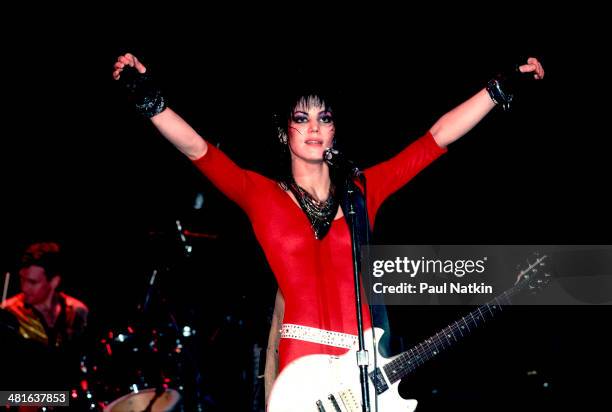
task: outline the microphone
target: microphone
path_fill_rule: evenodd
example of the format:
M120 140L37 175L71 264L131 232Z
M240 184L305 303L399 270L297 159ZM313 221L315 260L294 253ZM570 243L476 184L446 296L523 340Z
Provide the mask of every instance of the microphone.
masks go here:
M335 149L331 148L326 148L323 153L323 158L328 164L328 165L344 175L352 177L361 177L363 173L353 162L345 157L342 153Z

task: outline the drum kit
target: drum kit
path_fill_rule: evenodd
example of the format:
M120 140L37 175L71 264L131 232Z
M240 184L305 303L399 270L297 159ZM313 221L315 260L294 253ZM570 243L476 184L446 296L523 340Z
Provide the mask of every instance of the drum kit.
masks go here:
M187 367L190 362L187 347L191 345L189 341L195 332L190 326L184 326L179 332L170 323L167 328L130 326L107 331L104 337L98 339L94 348L81 357L80 368L81 379L79 387L71 390L71 405L79 405L81 409L106 412L171 412L187 410L204 410L202 405L198 406L197 392L194 384L199 380L196 371ZM189 400L184 394L189 394Z
M61 377L58 382L70 381L69 392L69 410L105 412L181 412L217 411L224 401L227 391L218 389L224 372L233 380L250 383L250 363L239 368L223 364L221 353L231 351L234 345L249 345L249 339L242 339L245 335L242 312L234 316L235 306L210 313L211 318L203 323L191 306L185 308L184 302L177 302L176 296L166 295L179 289L166 287L170 279L176 279L177 272L198 266L192 255L192 244L201 239L207 242L216 239L216 235L186 230L177 219L175 232L149 232L153 251L160 249L169 254L158 253L153 261L151 276L147 278L146 291L137 301L130 315L122 316L116 325L105 322L101 325L90 324L85 337L77 343L79 353L70 364L58 364L61 369L65 365L67 378ZM7 317L0 316L0 351L6 355L17 370L23 370L23 382L27 382L31 369L24 365L23 358L43 359L48 355L32 356L39 348L30 349L18 331L19 327L5 310L0 310L0 314ZM230 401L246 399L249 395L236 397L234 392ZM200 371L200 367L206 369L205 378ZM174 310L182 311L176 317ZM166 241L165 236L175 239ZM176 243L177 231L180 241ZM240 373L232 375L238 368ZM1 350L4 346L10 350Z
M97 339L93 339L88 352L80 358L80 386L71 390L71 404L79 405L78 410L105 412L153 412L206 411L208 401L202 390L202 379L194 355L196 329L191 325L178 323L161 292L160 278L173 271L161 263L152 271L144 299L138 307L138 316L129 324L104 331ZM185 231L178 219L175 226L178 231L183 258L191 256L191 240L197 238L216 239L215 235Z
M196 328L188 322L179 324L160 290L159 281L170 269L161 265L154 270L148 282L146 295L137 308L137 315L132 317L132 321L111 329L98 330L81 343L79 362L65 367L73 372L67 373L75 383L69 390L70 410L106 412L156 412L201 411L210 410L207 406L211 401L202 389L202 378L194 356ZM48 356L38 343L32 345L18 333L19 326L14 317L2 308L0 312L0 348L5 355L14 357L10 370L28 369L21 358L31 358L33 354L42 353L36 359ZM192 239L198 236L215 239L214 235L195 233L181 230L181 235ZM191 250L185 247L185 255L189 256ZM5 291L1 303L7 296ZM53 408L42 408L42 410L53 410Z
M207 410L201 388L201 376L194 358L194 353L196 328L186 324L179 324L171 310L164 304L165 300L157 287L159 274L156 268L151 276L143 303L139 306L135 320L124 326L106 330L90 344L91 348L80 359L80 386L71 391L71 403L80 404L80 410L90 410L102 412L157 412L202 411ZM165 269L158 269L162 274Z

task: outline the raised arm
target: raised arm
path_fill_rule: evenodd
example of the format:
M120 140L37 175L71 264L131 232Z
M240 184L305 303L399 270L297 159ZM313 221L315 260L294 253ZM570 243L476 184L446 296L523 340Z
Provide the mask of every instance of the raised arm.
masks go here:
M435 141L441 147L445 147L456 140L461 137L469 131L487 115L496 105L486 88L483 89L466 101L442 116L431 128L430 131ZM544 76L544 71L542 66L536 58L531 57L527 60L527 64L519 66L520 73L533 73L534 79L542 79Z
M257 173L243 169L237 165L216 147L208 144L191 126L176 113L166 106L165 99L154 83L151 77L145 74L146 68L136 57L128 53L119 57L114 65L113 78L118 81L123 74L123 83L137 111L149 118L153 124L165 138L190 159L199 170L205 176L227 197L238 204L248 214L257 202L263 186L270 185L270 181ZM135 70L126 68L132 66Z
M153 115L150 119L159 132L191 160L195 160L200 158L206 154L208 147L206 141L183 119L171 109L167 107L157 114ZM114 65L113 78L118 81L122 73L126 66L134 67L141 74L146 73L146 68L133 54L127 53L119 57Z

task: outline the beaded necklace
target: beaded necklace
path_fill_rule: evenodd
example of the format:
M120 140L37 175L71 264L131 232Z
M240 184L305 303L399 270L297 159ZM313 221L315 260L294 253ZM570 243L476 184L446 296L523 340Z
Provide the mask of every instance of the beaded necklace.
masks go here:
M284 181L281 185L285 190L289 189L294 195L300 206L310 221L316 239L320 240L327 234L336 215L339 205L336 194L335 186L331 186L328 198L322 202L316 200L306 190L301 187L292 179L288 183Z

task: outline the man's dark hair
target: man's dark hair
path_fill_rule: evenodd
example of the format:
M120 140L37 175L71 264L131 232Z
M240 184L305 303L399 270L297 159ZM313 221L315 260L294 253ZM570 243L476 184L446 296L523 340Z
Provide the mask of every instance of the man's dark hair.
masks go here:
M46 278L50 280L54 277L60 275L63 269L61 250L59 244L54 242L41 242L39 243L34 243L27 247L21 259L21 267L25 268L36 265L42 267L45 271Z

